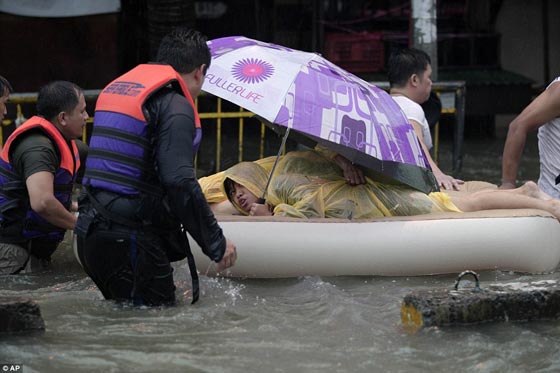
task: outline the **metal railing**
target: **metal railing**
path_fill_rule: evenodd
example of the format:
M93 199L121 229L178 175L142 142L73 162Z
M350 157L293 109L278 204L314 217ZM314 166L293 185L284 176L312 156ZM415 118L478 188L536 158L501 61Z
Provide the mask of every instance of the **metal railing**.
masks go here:
M13 119L9 119L5 118L1 123L2 127L0 131L0 145L3 146L5 141L4 136L4 127L8 127L13 125L18 126L29 118L24 117L22 107L23 104L35 104L37 101L38 92L30 92L26 93L11 93L7 104L16 104L16 117ZM86 100L93 100L97 98L101 90L85 90L84 93ZM83 128L82 140L86 142L86 127ZM86 123L93 123L93 117L90 117Z
M243 156L244 152L244 129L245 123L244 119L254 117L254 114L240 107L238 112L222 112L222 99L217 97L216 98L216 106L217 108L215 112L198 113L201 119L216 119L216 153L215 158L216 168L217 172L221 170L221 159L222 137L222 125L223 119L238 119L238 163L244 160ZM260 158L264 158L264 146L266 130L265 124L261 122L261 130L259 152ZM198 98L195 102L198 108Z
M216 171L221 171L222 157L222 147L223 143L222 128L224 120L229 119L237 119L238 132L238 162L244 161L244 130L246 123L245 119L254 117L254 114L238 106L238 111L222 111L222 99L213 96L216 100L215 106L217 111L204 112L198 113L201 119L216 119L216 138L215 163ZM15 118L2 120L2 130L0 130L0 145L4 145L4 127L15 127L21 124L27 119L23 114L22 105L36 103L37 99L37 92L30 93L12 93L7 104L15 104L16 113ZM265 155L265 138L267 133L265 124L260 121L259 155L262 159ZM102 90L85 90L84 95L87 101L95 101ZM82 141L86 142L89 137L88 130L92 127L85 126L82 135ZM91 115L86 124L93 124L93 110L88 110ZM194 101L198 108L199 99ZM203 94L202 98L211 96ZM195 164L197 163L198 159L196 159Z
M454 129L453 153L452 160L453 174L456 178L460 174L462 163L462 149L464 133L465 97L466 85L464 81L454 82L434 82L432 88L439 96L442 102L442 114L450 114L455 116L456 122ZM222 111L222 105L223 99L203 93L195 102L198 108L200 97L212 97L216 99L216 111L199 112L200 119L216 119L216 144L214 164L215 172L222 171L222 146L223 142L222 129L224 120L231 119L237 119L238 133L238 162L244 161L244 137L245 119L254 117L253 113L235 105L230 104L238 108L237 111ZM38 93L11 93L8 103L16 105L16 117L12 119L4 119L1 127L8 127L14 124L18 125L27 119L22 114L22 105L36 103ZM266 125L260 120L259 158L263 158L265 154ZM434 159L437 163L439 147L439 123L435 127L434 140ZM95 101L102 90L85 90L84 94L87 101ZM388 90L388 82L371 82L380 88ZM83 130L82 139L85 143L88 138L88 129L92 126L86 126ZM0 145L4 144L3 128L0 129ZM89 124L93 123L93 110L91 110L92 115L87 122ZM198 165L198 156L195 160L195 165Z

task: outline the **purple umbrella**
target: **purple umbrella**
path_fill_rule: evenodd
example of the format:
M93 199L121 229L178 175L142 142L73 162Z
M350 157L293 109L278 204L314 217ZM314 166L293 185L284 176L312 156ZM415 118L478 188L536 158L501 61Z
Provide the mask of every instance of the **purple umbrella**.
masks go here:
M426 193L438 190L437 183L412 127L396 103L386 92L342 69L317 54L300 51L239 36L215 39L208 42L212 55L212 62L202 89L248 110L268 121L270 126L278 130L283 128L304 136L333 150L355 163L365 167L375 179L386 182L400 182Z

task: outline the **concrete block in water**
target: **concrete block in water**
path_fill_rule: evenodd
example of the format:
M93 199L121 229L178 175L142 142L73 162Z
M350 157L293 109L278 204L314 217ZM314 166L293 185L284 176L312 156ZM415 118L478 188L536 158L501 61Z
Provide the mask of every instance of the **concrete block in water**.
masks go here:
M44 321L41 315L39 306L33 301L26 299L0 298L0 333L5 333L31 331L45 331L45 326Z
M418 291L405 296L401 310L401 321L406 327L417 328L435 326L463 325L490 322L543 320L560 318L560 284L553 280L544 280L539 282L494 284L483 289L441 289Z

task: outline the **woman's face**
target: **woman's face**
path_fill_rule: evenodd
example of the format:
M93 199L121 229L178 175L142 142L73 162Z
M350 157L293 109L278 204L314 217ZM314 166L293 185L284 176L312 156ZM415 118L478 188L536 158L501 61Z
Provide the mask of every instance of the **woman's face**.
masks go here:
M234 203L238 205L242 209L248 213L251 209L252 204L258 202L258 197L256 196L243 186L235 182L232 182L232 186L230 192L231 197Z

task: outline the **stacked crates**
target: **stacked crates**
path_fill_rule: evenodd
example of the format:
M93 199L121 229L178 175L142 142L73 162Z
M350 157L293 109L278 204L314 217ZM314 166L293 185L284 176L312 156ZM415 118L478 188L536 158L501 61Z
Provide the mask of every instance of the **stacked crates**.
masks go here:
M364 73L379 72L383 70L385 65L385 60L383 32L362 32L360 33L327 33L325 40L325 56L328 60L352 73Z

